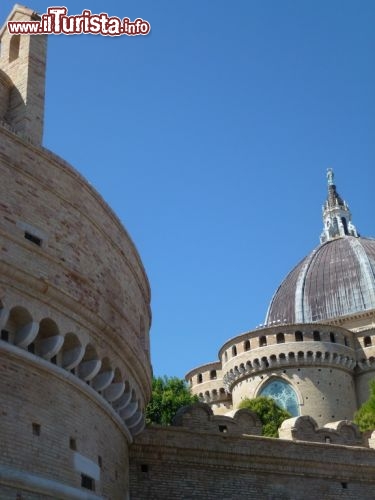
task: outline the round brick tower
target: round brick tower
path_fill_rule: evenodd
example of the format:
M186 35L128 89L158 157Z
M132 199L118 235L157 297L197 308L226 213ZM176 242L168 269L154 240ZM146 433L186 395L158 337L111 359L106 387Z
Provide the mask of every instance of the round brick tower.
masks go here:
M0 33L1 48L0 69L0 202L1 206L0 229L1 254L0 269L0 358L1 368L0 387L1 399L0 428L1 445L0 472L0 498L9 499L27 492L26 498L126 498L128 489L128 446L144 426L144 410L151 393L151 371L148 334L151 320L149 283L136 248L118 219L96 191L66 162L41 146L43 126L46 38L41 36L10 36L5 26ZM17 5L7 20L36 20L36 13Z

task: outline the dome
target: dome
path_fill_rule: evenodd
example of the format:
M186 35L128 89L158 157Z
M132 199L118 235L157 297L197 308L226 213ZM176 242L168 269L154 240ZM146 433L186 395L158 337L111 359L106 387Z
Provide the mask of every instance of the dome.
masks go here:
M336 191L333 170L329 168L327 172L328 186L328 195L323 207L323 231L320 238L321 244L299 263L287 276L278 288L271 301L266 318L266 325L274 322L291 323L301 323L322 321L375 309L375 239L364 238L360 237L355 226L352 222L349 207Z
M292 323L314 322L366 311L375 308L375 239L371 239L349 236L344 236L326 242L318 246L291 271L278 288L271 301L267 315L266 323L277 321Z

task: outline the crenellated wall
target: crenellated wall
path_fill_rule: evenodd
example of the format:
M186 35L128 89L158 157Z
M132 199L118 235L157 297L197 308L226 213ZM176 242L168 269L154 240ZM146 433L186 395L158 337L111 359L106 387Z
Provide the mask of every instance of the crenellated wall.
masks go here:
M311 441L295 441L295 437L288 435L288 440L262 437L258 435L248 435L252 425L251 412L239 410L232 419L222 416L213 416L209 408L199 404L198 407L188 407L181 411L176 426L161 427L157 426L149 428L137 437L130 449L130 498L137 499L167 500L190 498L206 500L222 498L233 500L240 498L299 499L313 500L320 498L356 500L368 500L373 499L375 466L374 451L358 446L359 438L355 427L345 422L333 424L321 434L315 423L302 417L291 423L299 426L297 437ZM332 437L332 442L326 441L325 437ZM317 442L323 434L324 442Z
M301 416L285 420L282 424L278 431L279 437L283 439L302 441L317 442L329 444L337 444L351 446L365 446L365 441L355 424L349 421L339 421L327 423L324 427L319 428L316 422L309 416Z

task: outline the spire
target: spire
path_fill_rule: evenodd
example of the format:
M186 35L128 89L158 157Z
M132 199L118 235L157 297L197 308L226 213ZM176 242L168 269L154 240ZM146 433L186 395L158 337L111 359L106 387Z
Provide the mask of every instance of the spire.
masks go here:
M323 230L320 238L320 242L323 243L330 240L347 235L358 237L359 235L354 225L351 220L351 215L348 204L341 198L336 189L336 185L334 183L334 173L332 168L328 168L327 171L328 196L323 206Z

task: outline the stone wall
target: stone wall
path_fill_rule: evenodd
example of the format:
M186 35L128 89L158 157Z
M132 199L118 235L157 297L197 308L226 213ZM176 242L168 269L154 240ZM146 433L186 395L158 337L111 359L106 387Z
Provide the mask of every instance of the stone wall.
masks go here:
M213 417L201 407L196 412L190 408L185 415L185 423L179 418L180 427L150 427L137 437L130 448L130 500L176 500L181 498L199 500L236 500L240 498L254 499L259 498L279 500L353 499L372 500L375 483L375 451L360 447L354 447L331 444L300 442L246 435L236 435L235 427L225 432L220 431L214 419L226 418L221 416ZM246 424L241 430L246 432Z
M320 426L335 420L347 420L352 418L356 408L356 399L354 387L353 376L346 371L317 364L310 366L286 367L282 369L269 369L263 372L250 375L236 384L232 389L233 407L238 407L242 399L256 397L267 383L274 379L284 380L293 386L298 398L300 415L312 415Z
M66 371L14 346L6 345L0 341L0 362L1 370L0 385L1 401L0 424L0 500L9 500L24 492L23 499L48 498L48 493L53 498L98 498L102 496L113 499L123 498L128 488L128 443L130 436L126 426L110 405L85 383ZM83 475L93 479L93 489L81 488Z

